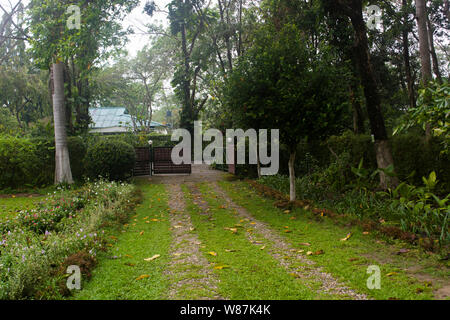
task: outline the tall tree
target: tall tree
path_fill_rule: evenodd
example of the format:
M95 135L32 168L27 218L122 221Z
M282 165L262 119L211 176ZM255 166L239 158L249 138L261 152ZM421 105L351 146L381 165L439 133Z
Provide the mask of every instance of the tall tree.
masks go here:
M31 0L29 12L30 18L30 29L33 36L31 42L31 50L39 66L44 69L51 69L53 84L53 103L55 134L55 158L56 162L55 173L55 183L73 183L68 154L66 121L67 111L65 104L64 71L66 67L64 62L71 57L82 55L86 45L93 45L89 42L84 41L92 32L99 33L105 25L109 26L113 23L112 30L118 31L117 25L110 19L122 17L124 13L130 12L137 2L121 0L106 0L94 2L77 1L41 0ZM86 24L79 28L70 26L67 22L77 13L68 10L69 5L78 5ZM94 31L88 27L95 24L98 28ZM97 49L95 57L99 56L99 47L94 47Z
M177 94L182 102L182 109L180 125L193 133L194 121L198 119L199 114L208 100L208 95L203 95L198 98L197 83L201 72L204 67L204 63L202 53L196 50L200 38L206 27L211 1L197 0L172 0L169 4L169 14L170 28L172 35L178 37L179 41L179 45L178 61L172 84L175 87ZM151 17L156 9L155 1L150 1L146 5L145 10Z
M426 5L426 0L415 0L416 8L416 15L418 31L419 41L419 49L421 65L421 73L422 85L425 86L432 80L431 59L430 54L430 49L428 27L427 28L428 15Z
M288 24L278 29L270 24L259 29L255 42L238 62L228 80L225 95L228 103L229 113L233 117L236 126L248 128L278 128L281 142L286 148L289 154L290 200L296 200L295 178L295 162L298 144L305 139L316 139L325 137L332 132L343 107L339 102L345 101L346 91L342 81L337 81L337 76L342 77L339 69L331 67L329 62L324 59L318 60L306 45L308 41L294 24Z
M52 66L53 84L53 110L54 120L55 142L55 148L56 152L55 157L55 183L73 183L73 181L70 164L69 152L67 142L66 121L65 116L66 114L64 100L64 64L59 61L55 61Z
M410 47L409 35L411 31L411 27L409 21L409 11L411 0L402 0L403 23L402 32L403 56L405 72L406 79L408 90L410 108L416 108L416 100L414 86L414 81L411 70Z
M366 100L366 106L372 134L375 140L375 149L377 164L379 169L385 169L394 165L393 159L383 116L381 109L381 100L369 49L366 23L363 17L363 1L359 0L340 0L336 1L326 0L322 0L330 14L339 13L344 15L349 18L353 27L355 35L354 52L354 58L357 63ZM397 179L393 178L381 171L380 174L380 186L385 189L397 183Z

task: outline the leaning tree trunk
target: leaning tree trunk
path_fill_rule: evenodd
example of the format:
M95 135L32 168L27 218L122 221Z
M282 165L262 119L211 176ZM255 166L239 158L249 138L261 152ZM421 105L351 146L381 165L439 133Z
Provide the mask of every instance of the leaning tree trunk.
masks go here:
M366 100L366 106L370 124L371 130L375 140L375 149L378 168L385 169L393 164L393 160L381 108L381 103L372 65L370 58L367 35L366 25L362 13L362 1L352 1L352 13L350 16L353 27L355 31L355 55L357 62ZM382 172L380 174L380 187L386 189L391 186L395 186L398 182L396 178L390 177Z
M73 181L70 164L67 139L65 115L66 111L64 107L64 65L61 61L53 64L53 81L54 85L53 100L54 128L55 136L55 146L56 150L55 157L55 184L64 183L73 183Z
M290 190L290 201L292 202L296 200L296 195L295 176L295 170L294 168L296 153L295 151L290 153L289 164L288 162L289 170Z

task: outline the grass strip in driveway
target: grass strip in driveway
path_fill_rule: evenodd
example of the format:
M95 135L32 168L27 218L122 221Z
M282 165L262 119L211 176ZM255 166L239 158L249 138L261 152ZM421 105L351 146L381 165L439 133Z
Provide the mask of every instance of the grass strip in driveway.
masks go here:
M311 299L315 298L315 293L309 289L297 279L288 274L284 268L271 256L259 247L249 242L246 234L247 230L239 227L240 222L230 209L226 208L222 202L207 192L208 188L206 185L201 185L202 199L207 201L209 207L208 214L204 214L204 210L195 205L187 187L183 186L186 196L187 210L190 214L195 230L203 244L201 250L210 262L212 268L217 274L220 280L218 284L219 292L223 297L233 300L278 300ZM234 227L238 228L237 232L231 231Z
M98 265L93 271L91 280L83 284L82 290L74 295L74 299L96 299L108 300L113 299L122 300L147 299L151 300L164 299L169 286L167 279L164 275L164 270L170 259L168 252L171 240L170 224L168 220L169 207L167 203L168 199L165 186L160 184L151 184L142 181L138 184L143 191L144 201L137 208L136 213L124 227L122 231L110 236L111 242L109 251L98 255ZM148 262L143 259L154 258Z
M257 219L266 223L281 234L296 248L314 253L308 257L336 277L349 286L365 293L370 297L377 299L433 299L432 288L425 282L419 280L407 274L399 264L390 263L397 259L401 261L407 261L403 257L392 255L393 250L388 250L386 243L376 239L371 235L364 235L362 230L357 227L343 228L335 225L331 220L317 216L312 217L310 212L298 208L287 213L273 206L275 201L259 196L246 182L220 182L219 184L237 204L245 208ZM381 289L375 289L371 290L367 288L367 279L371 276L367 272L367 267L371 265L379 265L381 272ZM352 235L345 241L341 241L350 233ZM414 254L417 249L411 248L410 254ZM382 256L373 257L375 253ZM319 254L313 254L320 251L324 252ZM384 257L381 255L386 252Z

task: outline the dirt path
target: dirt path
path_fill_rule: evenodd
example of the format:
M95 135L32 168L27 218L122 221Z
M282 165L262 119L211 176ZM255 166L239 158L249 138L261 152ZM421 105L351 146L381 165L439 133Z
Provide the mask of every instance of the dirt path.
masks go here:
M185 205L183 192L179 184L167 184L167 188L169 195L169 205L171 209L170 217L171 227L173 234L173 242L170 249L170 253L173 258L171 263L166 273L172 283L168 293L168 299L197 299L201 300L212 299L223 299L217 292L217 284L219 280L215 277L208 262L203 256L200 251L200 246L202 245L194 231L189 214L185 213Z
M341 283L328 273L322 271L321 267L314 267L314 262L304 257L295 249L287 243L264 223L257 220L245 209L233 202L217 183L213 183L212 187L217 195L221 198L225 200L229 207L235 210L241 218L254 228L256 232L262 235L265 240L269 242L271 248L267 250L289 273L294 274L298 278L314 280L319 280L321 284L320 293L332 294L346 296L352 299L361 300L367 300L368 296L356 292ZM253 235L248 233L249 240L256 245L262 245L262 243L257 241ZM299 262L305 266L294 266L295 262Z

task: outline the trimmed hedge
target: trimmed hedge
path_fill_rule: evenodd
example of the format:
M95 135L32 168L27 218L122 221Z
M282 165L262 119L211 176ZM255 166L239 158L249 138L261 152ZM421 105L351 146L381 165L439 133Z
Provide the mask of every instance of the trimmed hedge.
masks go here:
M154 147L163 146L173 146L177 143L170 141L171 135L143 135L124 134L107 136L101 135L92 135L68 137L68 144L73 180L80 181L86 176L93 178L100 176L109 177L114 180L123 180L129 176L134 165L135 147L148 146L148 140L152 139ZM0 189L12 189L42 187L54 183L55 161L55 144L53 138L45 137L24 138L5 135L0 135L0 169L2 173L0 177ZM86 158L88 146L92 147L104 142L109 144L108 155L106 150L100 151L102 155L98 155L98 160L91 152L90 159ZM91 164L94 160L98 166ZM119 172L125 170L124 175ZM112 167L117 166L117 170Z
M416 185L422 185L422 176L428 176L433 171L435 171L444 193L450 191L450 154L445 154L441 152L443 147L442 140L434 137L430 142L426 144L425 137L417 134L404 134L394 136L390 138L390 142L394 160L396 172L401 180L408 180L409 183ZM348 154L348 171L352 167L357 167L361 159L364 158L364 167L372 171L376 170L377 166L375 154L375 149L370 135L355 135L351 132L347 132L342 135L330 137L326 142L304 142L298 145L295 167L297 177L319 170L322 170L329 167L331 163L335 162L336 158L332 151L337 155ZM289 155L285 147L281 144L280 151L280 169L279 173L283 175L288 175L288 163ZM251 174L257 170L248 165L246 169L241 171ZM414 176L410 176L414 171Z
M136 158L135 150L133 146L122 141L114 141L110 139L106 139L96 143L88 148L85 160L86 172L88 177L95 179L100 176L112 180L125 180L131 176L135 164Z
M38 169L39 158L37 158L35 145L28 139L6 136L0 136L0 188L16 188L22 186L31 186L34 181L34 176Z

